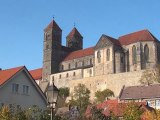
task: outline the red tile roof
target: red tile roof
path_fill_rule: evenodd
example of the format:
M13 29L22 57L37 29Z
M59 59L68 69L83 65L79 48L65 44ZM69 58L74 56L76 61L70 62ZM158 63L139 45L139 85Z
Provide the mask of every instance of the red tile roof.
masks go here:
M53 19L51 22L44 30L45 31L49 30L53 28L57 30L63 31L61 29Z
M25 67L23 66L18 67L9 69L3 70L0 71L0 85L4 84L4 83L12 77L19 71L23 68Z
M91 48L87 48L82 50L78 50L70 53L65 57L63 61L65 61L75 59L86 56L93 55L94 55L94 47L89 47Z
M29 71L33 78L36 80L42 79L42 68L38 68L40 69L37 69Z
M103 113L104 114L107 116L110 116L110 114L112 111L114 115L118 117L122 117L124 112L126 108L128 103L119 103L117 99L115 100L108 100L100 104L99 104L95 106L99 109L103 109L104 110ZM137 102L135 103L145 109L148 109L151 108L146 106L146 102ZM87 109L85 114L88 118L91 114L90 111L91 110L91 106L87 106L89 107Z
M74 27L71 32L66 36L70 38L71 38L76 35L82 37L82 36L76 28Z
M157 39L147 30L143 30L139 31L132 33L119 37L119 41L121 45L128 45L136 42L143 41L157 41Z

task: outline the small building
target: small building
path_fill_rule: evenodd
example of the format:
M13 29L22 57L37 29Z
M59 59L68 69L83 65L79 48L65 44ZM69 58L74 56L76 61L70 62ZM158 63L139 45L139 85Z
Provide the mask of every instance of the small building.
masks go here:
M34 105L36 105L40 107L42 109L46 108L47 104L46 96L44 95L42 91L33 78L25 66L20 66L22 67L19 67L3 70L0 71L0 106L7 105L11 106L13 105L17 107L28 108Z
M144 101L147 102L148 106L152 107L156 109L160 109L160 84L153 84L155 85L143 86L134 86L124 87L121 92L119 98L121 102L128 102L133 101L140 102Z

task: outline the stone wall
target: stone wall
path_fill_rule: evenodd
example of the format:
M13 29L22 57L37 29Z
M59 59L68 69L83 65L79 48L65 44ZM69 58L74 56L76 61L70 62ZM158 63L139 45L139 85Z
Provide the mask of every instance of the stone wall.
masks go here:
M70 88L70 93L72 93L74 89L74 87L78 85L79 83L84 84L85 84L87 88L91 91L91 100L95 99L94 98L94 93L98 90L102 90L106 88L111 89L113 92L114 90L115 97L118 97L123 86L129 86L140 85L139 80L143 71L141 70L139 71L129 72L113 74L104 75L89 77L73 80L64 79L62 80L55 79L55 84L58 88L63 87L65 86Z

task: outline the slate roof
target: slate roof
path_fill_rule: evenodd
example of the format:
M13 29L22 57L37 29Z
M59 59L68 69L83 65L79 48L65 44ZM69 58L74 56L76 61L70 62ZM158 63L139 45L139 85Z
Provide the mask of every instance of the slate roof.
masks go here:
M61 29L55 21L56 20L52 20L51 23L43 30L45 31L49 30L53 28L56 30L58 30L63 31Z
M75 59L82 57L89 56L90 55L94 55L94 49L93 48L95 47L89 47L91 48L87 48L82 50L78 50L70 53L65 57L63 61L65 61Z
M147 30L143 30L135 32L119 37L118 39L121 45L128 45L136 42L147 41L159 41Z
M74 27L71 32L67 35L67 38L71 38L76 35L77 36L83 37L82 36L78 30Z
M42 78L42 68L38 68L40 69L37 69L29 71L29 72L32 76L34 79L35 80L43 79Z
M160 91L159 93L160 89L160 84L154 84L156 85L142 86L134 86L124 87L124 88L121 93L119 97L120 99L120 100L135 99L145 99L156 98L160 98Z
M3 84L11 78L18 72L23 68L24 68L24 66L20 66L20 67L13 68L4 70L0 70L0 85L2 85Z

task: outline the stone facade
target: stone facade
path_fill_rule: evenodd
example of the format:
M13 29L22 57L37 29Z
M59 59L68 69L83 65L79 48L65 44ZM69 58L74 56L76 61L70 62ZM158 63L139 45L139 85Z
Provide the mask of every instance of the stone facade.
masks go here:
M143 70L150 68L155 68L156 64L160 62L160 43L148 30L144 30L136 32L122 36L117 39L111 37L106 35L102 35L96 45L92 47L86 49L82 49L83 42L83 38L76 28L71 31L67 37L67 47L61 45L61 30L59 36L53 36L56 32L58 26L53 19L53 21L45 30L45 35L50 31L56 31L51 33L52 39L44 40L43 76L43 80L47 80L51 82L53 81L57 87L62 87L66 86L70 88L70 92L72 92L74 88L78 83L82 83L86 85L91 91L91 98L94 99L94 92L100 89L102 90L108 88L114 91L116 97L118 96L123 86L123 85L128 86L141 84L138 82L142 74ZM45 47L48 45L45 44L52 45L46 51ZM48 54L48 56L44 55Z

